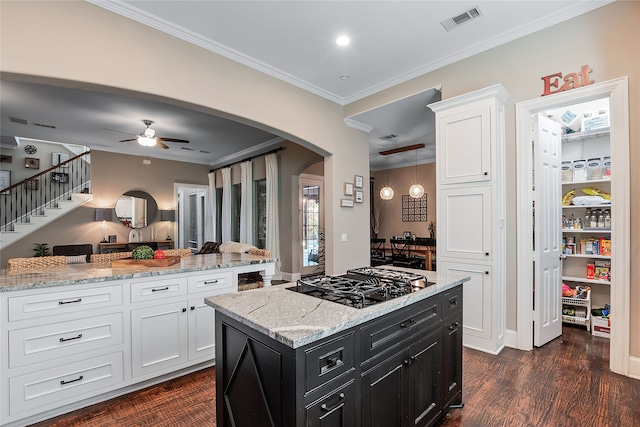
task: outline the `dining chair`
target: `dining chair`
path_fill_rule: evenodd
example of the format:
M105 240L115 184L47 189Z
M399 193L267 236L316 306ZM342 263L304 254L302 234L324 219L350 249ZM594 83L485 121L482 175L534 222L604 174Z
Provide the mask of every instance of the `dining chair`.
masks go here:
M391 263L392 257L387 255L386 240L385 238L371 238L370 243L370 258L371 266L377 266Z
M414 268L421 268L422 260L411 255L411 245L415 243L409 239L390 239L390 242L392 254L392 264L396 266Z

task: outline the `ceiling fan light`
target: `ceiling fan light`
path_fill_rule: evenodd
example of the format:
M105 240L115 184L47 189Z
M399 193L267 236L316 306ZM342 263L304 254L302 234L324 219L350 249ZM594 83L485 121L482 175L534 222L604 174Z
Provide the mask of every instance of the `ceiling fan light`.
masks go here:
M144 136L139 136L137 139L139 144L143 146L150 147L152 147L156 145L156 139L152 137Z
M386 200L390 200L393 198L394 194L394 192L392 188L388 186L384 186L380 191L380 195L381 199Z
M151 128L147 127L144 132L144 136L151 138L155 137L155 130Z
M415 198L421 198L424 194L424 189L422 185L418 184L415 184L410 187L409 192L410 197Z

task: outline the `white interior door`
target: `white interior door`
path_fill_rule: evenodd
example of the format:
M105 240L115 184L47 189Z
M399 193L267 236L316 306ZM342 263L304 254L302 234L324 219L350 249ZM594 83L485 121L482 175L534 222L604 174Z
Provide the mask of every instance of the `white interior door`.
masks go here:
M562 306L561 293L562 273L561 258L561 183L561 125L539 114L534 119L534 165L535 169L534 190L534 277L534 346L541 346L562 334Z

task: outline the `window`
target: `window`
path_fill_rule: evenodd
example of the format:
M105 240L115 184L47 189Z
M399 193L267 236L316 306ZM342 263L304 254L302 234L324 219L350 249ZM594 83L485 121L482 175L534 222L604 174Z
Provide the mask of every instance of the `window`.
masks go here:
M266 248L266 179L262 179L260 180L254 181L254 213L255 211L254 220L255 221L254 228L254 245L260 248Z

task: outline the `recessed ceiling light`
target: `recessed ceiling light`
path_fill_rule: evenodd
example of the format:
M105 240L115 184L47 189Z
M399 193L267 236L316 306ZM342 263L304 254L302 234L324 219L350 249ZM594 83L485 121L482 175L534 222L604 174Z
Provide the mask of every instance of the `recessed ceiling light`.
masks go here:
M350 74L341 74L340 77L341 80L347 80L351 78Z
M340 46L347 46L350 42L350 40L348 36L346 36L342 35L344 36L339 36L336 40L336 44Z

